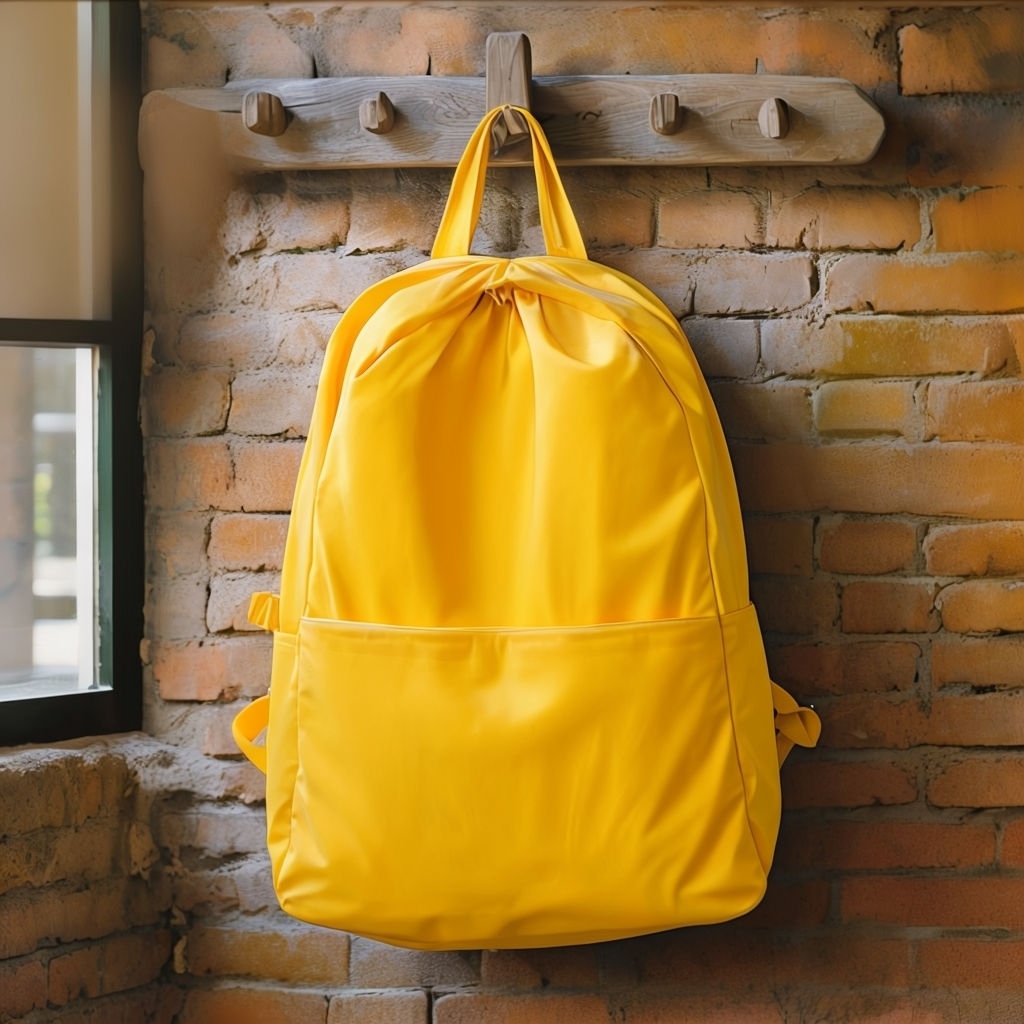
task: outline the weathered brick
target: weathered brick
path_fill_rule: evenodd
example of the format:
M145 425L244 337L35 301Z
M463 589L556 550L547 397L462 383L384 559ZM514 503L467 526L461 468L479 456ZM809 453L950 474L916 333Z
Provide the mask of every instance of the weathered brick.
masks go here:
M698 317L687 317L683 324L684 330L705 377L747 378L756 371L759 354L759 327L756 321L750 320Z
M265 692L270 676L271 637L265 634L252 637L227 637L179 642L163 639L150 646L150 664L154 680L164 700L232 700L242 696L257 696Z
M820 543L819 560L821 568L829 572L856 574L888 574L910 569L913 565L917 550L917 529L913 523L899 520L840 518L824 521L819 528Z
M804 695L910 690L917 678L921 648L915 643L895 641L863 641L812 644L803 643L769 649L769 661L773 678L782 685L793 688Z
M993 825L971 824L959 820L945 823L877 820L867 821L831 820L826 822L814 821L787 821L782 830L777 857L780 866L791 869L828 869L846 871L898 870L919 868L974 869L995 863L996 833Z
M230 857L238 854L261 853L266 847L266 820L262 812L233 803L193 805L187 809L169 809L163 812L159 820L159 843L175 857L181 858L184 851L193 850L210 857ZM283 939L295 938L286 928L291 923L275 917L259 923L261 927L260 935L281 934ZM235 923L235 928L245 928L246 923Z
M206 609L206 625L211 633L230 631L258 631L263 627L253 624L248 617L248 609L251 596L256 591L278 591L280 574L265 573L233 573L214 576L210 582L209 593Z
M434 1003L434 1024L607 1024L609 1017L608 1007L604 998L592 993L539 995L514 993L461 992L442 996Z
M243 369L264 366L273 360L281 343L279 335L282 328L274 317L254 315L248 312L212 312L192 315L183 321L176 337L172 336L162 340L159 335L157 344L163 348L162 359L175 362L186 368L221 367ZM333 320L337 320L337 315L331 314Z
M167 511L227 507L233 481L231 451L226 440L219 437L212 438L153 441L147 447L147 464L148 500L151 507Z
M732 314L750 312L784 312L800 308L811 300L816 286L816 272L811 259L801 255L763 255L754 253L719 254L712 259L700 262L695 266L693 307L695 312L706 314Z
M158 977L171 952L171 936L167 930L153 932L126 933L55 956L48 963L47 999L50 1004L60 1006L80 998L91 998L145 985Z
M915 386L913 382L868 380L826 382L815 391L813 405L815 426L823 433L855 436L887 434L900 435L913 438L915 432Z
M927 385L926 402L925 436L945 441L1000 441L1020 444L1024 443L1024 382L1016 381L932 381Z
M990 807L1024 806L1024 765L1017 756L1005 755L1001 756L974 756L969 759L955 761L930 780L927 789L928 801L936 806L977 808Z
M337 987L348 983L349 936L344 933L289 922L280 913L268 918L228 920L221 924L198 923L188 932L185 952L190 972L195 975L239 976L262 979L287 981L297 986L315 984ZM193 838L200 850L204 850L204 831L200 830Z
M521 990L548 988L563 989L597 989L602 983L602 960L599 950L592 945L548 948L532 950L486 950L482 952L480 979L484 987L511 990Z
M842 588L841 600L843 632L853 633L933 632L939 627L939 620L935 608L935 599L940 587L931 581L911 580L866 580L850 582Z
M816 188L788 197L772 197L768 215L767 244L771 246L814 250L855 249L895 250L913 247L921 238L920 206L917 197L869 191Z
M899 104L898 108L908 166L906 179L911 185L929 188L948 186L1024 186L1024 119L1007 112L1014 107L990 103L978 103L974 97L954 96L945 97L937 96L925 103L910 101Z
M1024 631L1024 580L977 579L949 585L941 591L937 603L941 611L943 625L948 630L959 633L980 633L1006 631Z
M749 192L704 190L687 193L663 200L658 206L658 223L657 246L680 249L721 248L747 248L764 243L764 225L763 198Z
M711 391L726 437L746 440L795 439L808 437L811 417L808 390L801 382L771 381L754 384L721 381L711 384Z
M316 390L319 366L296 368L264 368L238 374L231 383L231 403L227 426L232 432L243 435L305 437L311 419Z
M151 636L163 640L188 640L202 637L206 632L203 609L208 589L208 580L205 573L166 579L157 578L147 585L145 609L147 629Z
M626 246L645 248L652 245L654 230L653 203L649 197L624 194L610 196L606 182L605 187L574 189L572 204L585 244L588 248L608 246Z
M938 93L991 93L1024 91L1024 14L1017 8L1008 6L1004 8L949 12L931 24L902 26L899 32L901 90L907 95L926 95Z
M775 374L849 376L920 376L941 373L993 373L1005 367L1019 373L1020 359L1016 347L1024 345L1024 316L980 317L861 315L832 315L819 325L803 320L780 318L767 320L762 326L762 358L768 372Z
M210 523L208 554L212 565L215 569L260 571L281 569L284 547L289 521L288 516L250 513L230 513L214 517Z
M1006 481L1024 478L1024 446L907 445L867 443L811 447L795 444L747 445L735 443L731 449L742 506L746 512L781 512L790 514L821 509L846 512L964 516L982 519L1010 519L1020 514L1020 497Z
M932 211L932 221L935 249L939 252L1021 252L1024 248L1024 240L1020 227L1024 214L1024 188L989 188L961 195L945 195L937 200Z
M930 527L924 539L923 548L928 572L938 575L989 576L995 575L1024 574L1024 524L1017 522L940 525Z
M744 924L755 928L786 929L823 925L830 915L831 895L828 882L820 878L798 882L775 880L770 884L762 902L744 918Z
M918 313L922 311L978 313L1019 312L1024 307L1024 256L976 254L960 255L883 256L854 254L841 257L827 271L824 286L824 299L828 309L841 312L870 310L886 313Z
M302 443L297 441L252 442L239 440L232 447L234 478L228 504L220 507L251 512L280 512L290 510L302 451Z
M25 958L0 964L0 990L3 994L0 1004L0 1013L7 1019L21 1019L34 1009L43 1008L46 1004L47 979L45 966L38 960Z
M229 394L227 373L220 371L199 372L160 368L144 379L143 415L143 429L148 436L191 436L213 434L223 431L227 421Z
M157 579L161 577L174 578L204 573L208 570L206 551L210 517L207 513L185 512L174 512L162 513L154 510L148 515L146 529L147 542L148 578Z
M914 771L899 764L855 762L833 762L817 760L786 765L783 774L783 805L788 808L807 808L811 807L848 808L881 805L900 805L915 802L918 792Z
M367 939L358 938L353 940L351 952L351 980L353 985L364 988L399 988L449 986L475 983L479 981L479 964L476 954L456 952L432 953L397 948Z
M981 688L1000 687L1009 689L1024 687L1024 638L1017 636L990 636L983 638L955 637L940 635L932 640L932 682L934 686L953 684L966 684Z
M808 518L767 518L758 517L745 519L744 529L750 572L811 577L813 573L813 521Z
M388 193L378 190L370 192L356 191L351 206L351 220L345 246L350 250L369 251L380 249L391 250L405 246L427 252L431 249L443 206L440 195L428 194L414 187L405 193Z
M843 880L840 906L842 919L849 922L860 921L915 927L968 927L1005 928L1017 931L1024 927L1024 879L992 877L933 878L896 876L850 877Z
M657 296L675 317L686 317L694 313L694 291L700 260L689 255L654 249L640 250L633 249L622 251L612 250L601 254L600 261L640 281ZM710 312L706 308L696 312ZM715 256L720 259L729 257Z
M217 1024L231 1022L258 1021L262 1024L327 1024L328 997L318 992L259 986L248 988L236 986L207 989L191 989L186 995L183 1008L177 1020L178 1024Z
M326 1024L424 1024L428 1019L429 1012L427 994L424 990L413 991L365 992L351 992L332 996Z

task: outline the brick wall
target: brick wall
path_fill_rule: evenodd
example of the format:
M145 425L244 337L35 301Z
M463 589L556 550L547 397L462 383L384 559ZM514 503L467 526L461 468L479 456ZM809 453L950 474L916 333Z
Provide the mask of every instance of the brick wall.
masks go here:
M860 168L568 169L563 176L593 258L620 267L650 285L682 320L714 392L732 449L746 519L753 585L776 678L819 708L825 728L818 750L793 754L784 772L786 815L768 897L752 915L731 924L579 949L424 955L299 925L276 910L264 853L258 777L236 759L229 719L268 683L269 641L244 622L248 593L276 585L290 496L325 340L347 304L371 281L424 259L445 198L450 171L293 173L234 180L217 165L201 129L167 120L148 157L146 200L148 318L143 406L148 478L147 731L116 756L91 749L16 755L26 778L2 820L0 1018L122 1020L344 1024L561 1024L1017 1022L1024 1018L1024 596L1024 7L1015 3L890 9L878 4L560 3L145 3L147 88L220 85L226 78L361 74L481 74L488 31L528 30L537 74L751 72L759 56L771 72L847 77L871 95L886 114L887 137L876 159ZM539 232L528 172L507 169L491 179L479 250L537 249Z

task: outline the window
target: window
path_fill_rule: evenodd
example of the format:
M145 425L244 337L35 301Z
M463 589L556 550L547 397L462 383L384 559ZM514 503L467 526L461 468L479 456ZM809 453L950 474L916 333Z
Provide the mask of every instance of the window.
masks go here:
M0 4L0 82L10 98L4 160L0 162L0 744L38 742L138 728L141 715L139 644L142 632L142 504L141 441L137 417L141 322L140 178L135 150L140 90L138 5L106 0L6 0Z

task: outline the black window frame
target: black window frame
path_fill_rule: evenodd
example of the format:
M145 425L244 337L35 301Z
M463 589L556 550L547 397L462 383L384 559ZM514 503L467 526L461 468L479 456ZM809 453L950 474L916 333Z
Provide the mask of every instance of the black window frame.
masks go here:
M143 446L138 412L143 322L142 184L137 151L138 118L141 101L141 30L139 4L134 0L109 2L111 233L111 318L104 320L0 318L0 342L61 347L95 346L99 353L96 426L97 449L98 575L97 620L100 680L107 689L0 702L0 746L49 742L139 729L142 721L142 671L140 644L143 635L144 575Z

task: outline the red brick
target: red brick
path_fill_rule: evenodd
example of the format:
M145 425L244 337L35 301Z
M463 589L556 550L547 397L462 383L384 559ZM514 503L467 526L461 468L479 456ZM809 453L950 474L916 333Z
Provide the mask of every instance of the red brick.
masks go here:
M652 244L654 229L654 213L651 198L620 193L615 195L614 184L598 179L588 187L582 183L574 183L572 204L586 247L591 248L605 246L629 246L645 248Z
M950 585L943 589L938 599L938 605L941 610L943 626L948 630L959 633L978 633L1024 630L1024 580L976 579Z
M1020 514L1020 495L1007 482L1024 478L1024 446L918 445L885 445L870 443L807 447L795 444L748 445L736 443L730 446L744 512L782 512L791 514L825 508L845 512L966 516L978 518L1012 518Z
M261 571L266 570L279 570L282 565L284 547L289 521L288 516L282 515L237 513L214 516L210 523L208 553L211 565L216 569Z
M1013 636L991 636L982 638L950 637L939 635L932 640L932 682L934 686L962 683L981 688L1024 688L1024 638Z
M1007 366L1019 371L1019 360L1016 347L1024 343L1024 316L979 317L870 315L832 315L822 323L782 318L767 319L762 326L762 359L769 374L849 376L921 376L939 373L991 373Z
M602 985L602 960L599 949L592 945L519 951L505 950L484 950L481 956L480 980L485 987L517 990L547 988L564 989L596 989Z
M668 248L683 249L717 248L724 247L745 249L764 243L764 227L763 200L757 195L740 191L715 191L703 190L662 200L659 206L657 245Z
M915 927L943 927L952 928L979 927L991 929L1003 928L1019 932L1024 925L1024 878L987 877L927 878L908 876L848 877L842 881L841 912L843 921L861 921Z
M430 1013L426 991L354 992L332 996L326 1024L424 1024L428 1021Z
M193 989L188 992L180 1016L176 1018L177 1024L240 1024L246 1020L263 1024L327 1024L328 997L317 992L299 991L261 986L252 988L228 987L209 989Z
M287 981L296 986L314 984L340 986L348 983L349 936L344 933L293 924L281 919L280 914L268 917L214 924L197 923L188 933L185 954L190 973L194 975L241 976L252 978ZM204 851L205 831L194 836L199 850ZM225 853L225 844L220 842L209 852Z
M0 1004L0 1013L6 1018L20 1019L28 1014L31 1010L46 1006L46 970L40 961L25 958L0 964L0 990L3 994Z
M804 518L798 519L758 518L745 519L744 528L750 572L798 576L809 578L813 572L813 520Z
M439 996L434 1006L434 1024L608 1024L609 1014L605 999L595 994L550 995L481 993L464 992Z
M1020 444L1024 442L1024 381L986 381L980 382L952 381L932 381L927 387L926 437L935 437L944 441L1002 441Z
M163 513L155 509L147 516L146 531L148 567L149 578L190 576L208 571L206 552L210 518L207 512L173 512Z
M820 566L824 571L853 574L885 574L912 568L917 550L917 527L911 522L887 519L862 519L842 518L823 521L819 531L821 539L819 557Z
M159 976L171 952L170 932L162 930L154 933L124 934L54 956L48 963L47 999L51 1005L61 1006L80 998L93 998L148 984Z
M479 967L473 954L454 952L432 953L398 948L363 938L353 940L350 959L352 984L363 988L422 987L451 986L476 983L479 979Z
M991 188L960 195L945 195L937 200L932 212L933 233L936 252L1021 252L1024 244L1020 225L1024 216L1024 188Z
M987 576L1024 573L1024 524L1017 522L940 525L930 527L925 537L923 545L927 571L937 575Z
M1000 860L1005 866L1019 868L1024 867L1024 818L1017 818L1006 825L1002 842Z
M724 993L718 995L700 994L682 1000L679 996L642 991L628 994L616 1002L621 1005L624 1016L617 1018L631 1024L785 1024L784 1010L769 992L758 998L745 993L729 995Z
M228 375L222 371L184 371L167 368L159 368L143 380L143 432L149 436L176 436L217 434L225 430L230 405Z
M744 924L755 928L786 929L822 925L829 919L831 903L829 882L819 879L791 883L772 879L761 903L744 918Z
M963 696L935 697L928 711L912 698L894 699L872 695L855 695L831 701L822 712L822 747L855 748L889 748L904 749L921 745L958 746L1015 746L1024 730L1024 691Z
M230 507L229 500L233 479L231 452L227 441L220 437L184 440L163 440L151 442L147 447L148 502L150 506L164 511Z
M177 1024L177 1015L184 998L182 991L173 985L154 983L143 988L99 998L60 1009L59 1018L61 1024L121 1024Z
M818 760L788 764L783 773L783 805L788 808L826 807L834 808L908 804L917 800L917 785L914 772L899 765L858 762L830 762Z
M1017 756L974 756L967 760L955 761L928 782L927 792L929 802L937 806L970 808L1024 806L1024 765Z
M889 434L913 437L915 432L916 411L913 382L868 380L864 381L837 381L824 383L814 392L814 424L821 433L854 436L864 436Z
M262 634L250 637L205 639L200 641L170 642L156 642L150 645L151 672L162 699L195 701L232 700L242 696L258 696L266 691L270 675L271 657L271 636Z
M780 577L758 577L751 580L751 593L758 612L762 628L770 632L797 635L813 635L828 632L832 629L838 611L834 584L827 580L784 576Z
M769 649L769 662L773 678L782 685L794 688L803 695L856 693L861 691L878 692L910 689L916 680L921 649L917 644L903 641L857 641L844 643L797 644Z
M209 584L206 575L196 575L173 578L156 577L147 587L145 609L147 628L152 636L169 641L187 641L203 637L207 631L203 611Z
M851 871L870 871L924 868L955 869L972 869L994 864L997 837L993 826L956 821L944 824L909 821L857 821L799 822L786 820L781 833L777 858L780 867L793 870L802 869Z
M640 971L638 994L664 994L674 996L679 1013L699 1002L704 993L714 998L721 993L736 1000L738 991L751 994L776 991L780 985L808 986L825 984L899 986L909 982L909 950L905 940L859 934L853 929L818 931L803 935L778 933L768 929L745 929L739 921L735 926L680 929L636 941ZM679 989L686 989L688 998L681 999Z
M808 389L801 382L771 381L754 384L728 381L711 384L711 391L726 437L747 440L805 438L809 435L811 419Z
M158 354L162 360L173 361L184 368L199 369L218 366L242 369L263 366L275 359L280 343L281 324L271 316L232 311L195 314L183 320L177 333L167 332L167 338L158 332L156 344Z
M927 987L955 989L971 988L1019 990L1021 977L1024 972L1024 941L980 937L967 939L935 939L919 942L915 960L916 982Z
M869 191L816 188L778 199L773 195L769 211L767 242L772 246L818 250L854 249L893 250L913 247L921 238L920 208L917 197Z
M838 311L871 311L894 313L912 313L921 311L978 313L1017 312L1024 306L1024 256L959 255L915 256L881 256L856 254L842 257L830 267L824 284L824 297L828 309Z
M889 580L855 581L847 584L841 589L842 629L847 633L931 632L938 628L938 617L935 611L935 598L940 586L929 581Z
M1003 9L983 9L944 12L945 16L928 25L906 25L899 30L900 64L900 84L903 94L926 95L938 93L989 93L1024 91L1024 16L1020 10L1009 6Z

